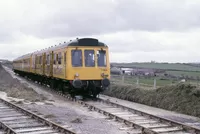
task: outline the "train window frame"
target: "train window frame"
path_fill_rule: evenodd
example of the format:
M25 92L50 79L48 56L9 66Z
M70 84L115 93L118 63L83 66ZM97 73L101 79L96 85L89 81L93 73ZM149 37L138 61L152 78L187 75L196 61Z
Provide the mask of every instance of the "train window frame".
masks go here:
M83 57L82 53L83 55L82 49L72 49L71 52L71 63L72 67L83 67ZM74 55L76 51L79 52L80 57L77 58L80 58L80 63L79 61L78 65L75 65L74 61L75 63L74 56ZM76 60L76 62L77 62L77 61Z
M96 56L95 56L95 50L94 49L86 49L84 50L84 60L85 60L85 67L95 67L96 64L96 59L95 59ZM89 63L87 64L88 61L88 58L87 58L90 54L89 55L86 55L86 51L90 52L89 51L93 51L92 59L93 61L92 62L94 62L94 63L92 63L91 65ZM90 61L91 62L91 61Z

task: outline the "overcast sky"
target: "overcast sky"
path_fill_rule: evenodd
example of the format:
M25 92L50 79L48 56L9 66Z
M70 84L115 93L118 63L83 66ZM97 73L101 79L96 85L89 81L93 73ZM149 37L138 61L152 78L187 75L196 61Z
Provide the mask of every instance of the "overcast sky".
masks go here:
M200 0L72 0L74 1L64 0L2 0L0 3L0 58L5 58L11 60L23 54L48 47L78 37L95 37L107 44L110 50L110 60L114 62L144 62L154 60L158 62L200 62Z

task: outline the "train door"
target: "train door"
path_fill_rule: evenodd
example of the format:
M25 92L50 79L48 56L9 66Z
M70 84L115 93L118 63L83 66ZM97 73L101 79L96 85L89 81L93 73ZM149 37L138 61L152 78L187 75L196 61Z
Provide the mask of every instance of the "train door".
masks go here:
M20 69L22 72L23 66L23 60L21 60L21 65Z
M42 53L39 57L39 70L41 71L39 71L42 76L43 74L43 55Z
M45 75L45 69L46 69L45 65L46 53L43 53L43 61L42 59L43 63L42 61L43 67L43 75Z
M46 58L45 71L46 76L49 76L50 66L50 55L47 51L46 56Z
M53 63L54 59L52 58L54 57L53 54L54 56L53 51L51 51L50 54L50 66L49 75L52 76L53 76Z
M52 71L53 75L54 77L56 75L56 71L57 61L57 55L55 51L53 53L53 73Z
M37 55L32 56L34 57L33 60L33 73L36 73L36 59Z
M35 73L35 55L33 55L32 64L32 72Z
M65 50L64 55L64 65L63 66L64 78L66 78L66 69L67 65L66 58L67 52Z
M63 78L63 73L62 75L63 70L63 66L61 65L63 65L62 56L62 52L58 52L58 56L57 54L58 58L57 70L58 72L57 73L61 79L62 76Z
M33 67L32 62L33 58L32 60L32 54L30 55L29 64L29 72L32 73L32 65Z

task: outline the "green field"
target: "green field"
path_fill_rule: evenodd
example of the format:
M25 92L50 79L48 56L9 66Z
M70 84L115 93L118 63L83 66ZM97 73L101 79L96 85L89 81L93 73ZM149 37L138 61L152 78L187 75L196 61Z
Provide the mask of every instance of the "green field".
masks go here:
M190 77L194 77L195 78L200 77L200 72L184 71L166 71L166 73L171 74L175 76L181 76L182 75Z
M145 78L141 77L140 79L139 77L139 85L143 86L152 87L154 86L154 79L152 78ZM172 84L175 82L172 80L161 80L160 78L156 78L156 85L158 86L162 86L170 84ZM131 77L129 76L125 76L124 79L124 84L136 84L137 82L137 78L132 76ZM112 81L123 82L122 79L122 77L120 76L113 76L111 79Z
M146 68L162 69L168 70L172 70L176 71L174 70L190 71L199 71L200 73L200 67L196 67L188 65L177 63L172 64L174 63L110 63L115 66L131 67Z
M123 83L122 76L112 75L111 80L111 81L119 83L130 84L136 85L137 81L137 77L133 76L124 76L124 81ZM156 77L156 87L160 87L172 84L176 84L180 82L181 81L179 81L175 79L161 79L160 77ZM152 87L153 89L154 85L154 78L148 78L140 77L139 80L139 85L142 87ZM198 84L200 82L193 80L189 80L184 83Z

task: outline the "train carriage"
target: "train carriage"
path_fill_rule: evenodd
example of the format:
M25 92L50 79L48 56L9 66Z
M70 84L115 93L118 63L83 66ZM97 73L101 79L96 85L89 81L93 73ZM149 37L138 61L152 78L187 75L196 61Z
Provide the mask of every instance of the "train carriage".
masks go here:
M60 90L64 92L68 92L73 96L78 94L82 95L86 94L87 95L92 95L95 97L110 85L110 72L109 53L108 46L94 38L81 38L83 39L78 39L52 47L28 55L28 64L27 62L27 58L23 57L13 60L14 71L20 74L25 74L29 77L42 83L50 85L53 88ZM19 69L19 65L25 65L19 61L24 59L26 67L26 69Z
M25 72L22 74L28 73L32 70L30 69L31 63L31 59L32 61L31 56L31 54L27 54L25 55L24 55L20 57L13 61L13 69L17 70L15 71Z

